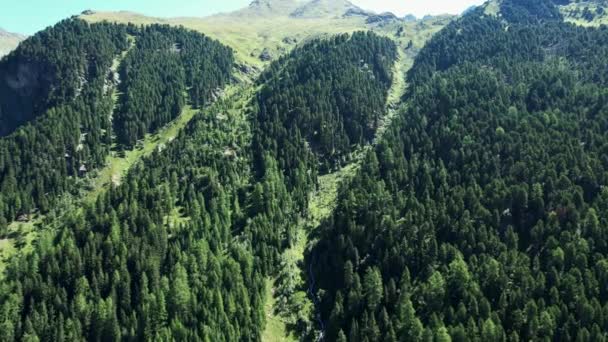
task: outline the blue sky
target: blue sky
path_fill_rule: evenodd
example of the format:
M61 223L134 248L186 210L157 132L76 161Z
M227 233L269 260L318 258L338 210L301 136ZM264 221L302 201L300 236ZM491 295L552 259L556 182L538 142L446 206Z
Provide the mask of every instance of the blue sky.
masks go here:
M79 13L86 9L114 11L123 10L133 11L149 15L163 17L186 16L205 16L220 12L226 12L241 8L247 5L252 0L11 0L3 0L5 3L0 11L0 27L12 32L27 34L32 34L62 19ZM391 11L399 15L410 13L420 16L427 14L451 13L456 14L474 4L481 4L484 0L350 0L355 4L367 9L379 12L386 11Z

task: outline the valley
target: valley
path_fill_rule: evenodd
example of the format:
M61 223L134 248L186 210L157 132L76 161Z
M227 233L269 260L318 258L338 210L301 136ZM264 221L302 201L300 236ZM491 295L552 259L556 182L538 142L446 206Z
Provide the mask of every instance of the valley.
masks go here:
M0 332L0 341L142 340L235 341L489 341L608 341L608 219L608 63L608 35L604 0L492 0L457 15L414 17L367 11L346 0L256 0L241 10L204 17L157 18L134 13L87 10L14 44L3 44L9 35L0 30L0 53L13 51L0 60Z
M314 263L310 263L306 269L305 257L308 251L318 242L313 240L319 235L318 229L331 217L336 207L339 189L349 182L359 170L366 154L378 143L396 115L406 90L406 75L414 60L407 60L406 50L402 46L399 50L399 56L394 65L393 72L394 78L388 93L386 107L386 113L376 131L373 141L356 152L352 162L331 173L319 176L317 189L311 192L307 212L307 217L301 219L293 246L285 250L281 257L281 270L278 277L272 277L267 279L265 311L267 319L266 327L262 336L262 341L295 341L297 333L295 327L311 323L306 319L315 319L315 302L309 297L315 293L314 282L307 284L306 278L311 276L309 269L315 267ZM322 328L314 334L318 340L324 332ZM276 293L280 293L280 297L276 298ZM305 322L299 321L305 317ZM324 326L320 324L317 328Z

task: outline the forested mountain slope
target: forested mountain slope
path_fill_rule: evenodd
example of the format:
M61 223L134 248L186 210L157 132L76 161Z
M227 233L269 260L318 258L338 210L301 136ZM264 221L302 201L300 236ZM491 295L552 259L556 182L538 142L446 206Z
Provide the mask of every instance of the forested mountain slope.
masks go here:
M69 19L39 33L25 41L12 53L0 62L0 70L4 76L0 83L0 122L7 135L0 139L0 229L4 230L6 224L21 215L28 215L33 211L47 212L63 193L78 191L79 177L104 165L107 157L117 144L130 149L144 134L155 131L178 115L188 100L193 105L204 105L218 89L230 81L233 59L232 50L200 34L182 29L156 25L143 29L133 26L109 24L89 24L79 19ZM120 70L112 70L116 63ZM134 39L135 48L129 47Z
M229 82L234 62L231 49L195 32L158 25L144 28L136 40L135 46L126 56L120 65L119 71L121 82L119 89L122 94L119 100L119 107L113 118L118 142L131 147L148 132L155 131L169 122L179 115L186 101L196 108L203 106L221 91L224 86ZM188 97L183 96L187 93Z
M449 18L407 22L387 15L372 19L346 1L259 0L243 11L206 18L159 19L124 13L84 13L86 20L123 22L93 24L73 17L33 36L0 62L0 254L13 236L5 230L9 222L40 211L35 240L9 260L0 280L0 341L104 340L255 341L298 333L301 340L352 341L605 341L608 337L608 118L608 27L587 28L568 24L587 2L569 3L565 0L494 0L443 27ZM109 181L87 192L86 199L70 202L70 196L95 183L95 173L115 157L142 149L120 181ZM158 140L152 135L182 118L179 134ZM266 331L267 322L282 319L279 331ZM189 29L207 32L221 43Z
M372 33L359 32L352 35L342 35L326 40L315 40L294 51L269 67L261 76L259 81L264 84L257 96L259 110L253 125L254 133L253 150L257 153L256 160L260 162L263 153L269 152L279 161L279 168L287 173L291 189L296 190L302 208L311 188L306 184L314 184L317 173L328 173L332 168L345 163L356 148L370 142L385 112L384 107L388 90L392 81L391 69L397 56L396 44L389 39L380 37Z
M450 341L558 340L601 341L607 339L608 283L607 206L607 133L606 52L608 45L608 28L587 29L564 23L550 1L535 2L509 0L501 1L500 16L485 15L483 7L450 24L426 45L408 76L410 87L402 114L376 149L367 155L359 174L341 189L338 206L332 218L320 229L318 245L309 252L306 267L313 270L321 318L327 340L372 341Z
M83 22L66 20L27 39L9 56L0 62L0 71L3 76L0 82L0 119L2 123L1 136L9 134L22 124L42 115L51 108L62 106L72 101L87 88L93 88L103 82L114 57L120 51L126 49L125 27L106 25L90 26Z
M367 126L369 118L362 112L372 103L386 101L386 89L390 85L391 73L385 68L394 62L396 46L389 40L366 32L327 40L311 42L275 64L259 82L261 93L254 93L244 84L234 96L217 102L199 113L174 141L136 166L120 185L102 193L94 203L64 215L56 224L57 229L43 232L32 252L14 259L7 271L1 289L0 324L6 340L70 340L89 339L251 341L259 340L264 324L264 278L276 272L280 252L292 243L290 239L301 211L294 194L311 192L314 185L313 172L309 182L292 183L290 173L278 166L297 155L281 155L271 148L264 150L252 149L252 134L259 134L269 141L271 132L261 128L262 108L272 108L276 102L288 110L297 107L304 90L295 77L315 79L311 86L322 86L329 94L352 87L366 88L369 94L353 91L344 94L344 101L352 102L348 113L356 127ZM325 108L328 97L307 98L306 113L321 123L344 120ZM298 129L303 137L312 137L312 128L303 123L277 120L273 126L278 130ZM283 92L282 102L261 94L280 80ZM326 82L318 67L339 61L332 73L336 82ZM361 60L369 62L369 70L363 69ZM145 41L145 31L135 39ZM357 69L362 75L351 75Z
M126 27L104 24L90 26L85 22L67 20L24 41L20 47L0 62L0 68L4 76L0 82L0 105L2 112L0 119L4 133L11 133L0 139L0 225L2 229L20 214L29 214L35 207L45 212L57 194L69 188L70 181L68 176L77 174L79 167L85 164L92 168L101 164L109 151L110 135L103 132L111 132L110 117L113 105L108 89L108 77L114 58L128 47Z

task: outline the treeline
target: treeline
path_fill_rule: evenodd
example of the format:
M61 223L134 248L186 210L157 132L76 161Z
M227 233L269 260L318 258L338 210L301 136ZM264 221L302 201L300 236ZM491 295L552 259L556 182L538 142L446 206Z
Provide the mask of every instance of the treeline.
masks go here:
M134 146L138 139L143 138L146 133L153 132L171 121L179 115L189 95L189 99L194 107L203 106L229 82L234 61L231 49L198 33L181 28L172 28L168 26L153 25L136 30L131 33L137 36L135 46L126 56L120 67L120 77L122 81L120 85L121 95L119 108L115 116L115 125L118 142L128 147Z
M319 243L307 254L307 266L314 270L316 294L327 341L517 341L540 340L565 341L605 341L608 337L608 243L607 141L608 105L605 85L607 28L589 29L545 20L500 22L498 18L485 16L482 8L449 25L424 48L409 75L410 88L402 114L375 150L367 155L359 174L340 190L338 207L331 219L320 229ZM520 1L502 2L535 18L547 18Z
M257 118L253 121L254 139L253 143L256 162L261 163L263 153L269 152L278 162L278 167L286 173L289 190L293 191L299 207L303 209L309 191L316 181L316 173L327 173L347 160L356 147L371 141L385 111L386 96L392 81L392 68L397 55L395 44L389 39L378 36L371 32L357 32L351 35L341 35L325 40L313 40L272 64L259 80L263 85L257 97Z
M188 99L195 106L203 106L213 99L214 92L229 83L233 59L232 50L200 34L180 28L156 25L143 27L108 24L89 24L79 19L69 19L41 32L23 42L18 49L0 63L0 70L6 70L6 76L0 86L0 105L3 114L0 118L3 127L18 127L16 131L0 139L0 234L7 224L21 215L27 215L37 210L44 214L63 193L78 192L78 178L103 166L116 137L116 142L130 148L147 133L155 131L176 117ZM120 61L120 77L116 78L111 65ZM118 85L120 95L116 112L113 95ZM26 123L16 119L37 118ZM135 40L135 46L130 48L131 40ZM121 55L127 51L126 57L121 61Z

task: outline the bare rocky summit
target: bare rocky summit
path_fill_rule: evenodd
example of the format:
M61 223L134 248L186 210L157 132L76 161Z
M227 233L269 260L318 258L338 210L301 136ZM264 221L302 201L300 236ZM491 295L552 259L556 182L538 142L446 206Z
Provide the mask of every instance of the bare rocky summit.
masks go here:
M0 27L0 57L1 57L9 53L17 47L20 42L26 38L25 36L18 34L9 32L4 30Z

